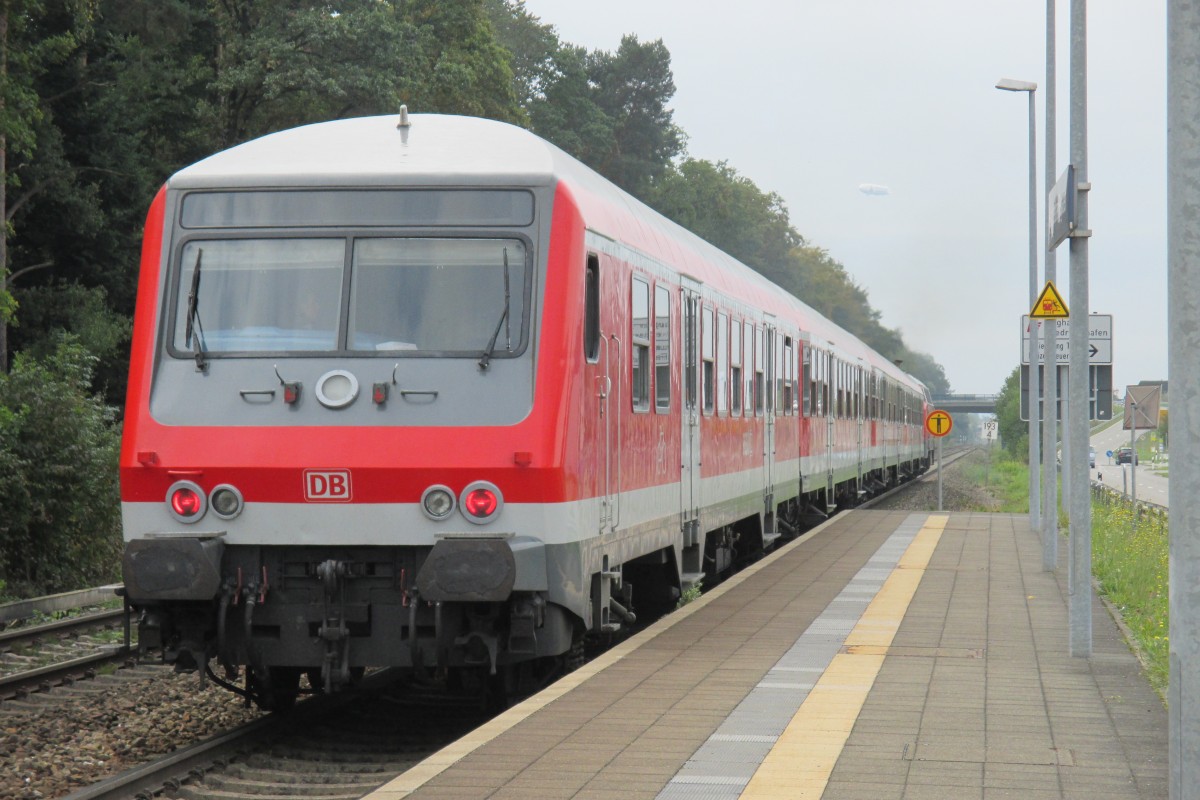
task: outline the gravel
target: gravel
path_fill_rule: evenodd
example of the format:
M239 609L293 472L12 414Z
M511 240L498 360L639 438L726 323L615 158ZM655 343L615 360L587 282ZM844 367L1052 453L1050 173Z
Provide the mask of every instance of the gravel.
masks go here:
M53 690L43 696L35 695L25 702L0 704L0 800L26 800L59 797L154 758L234 728L260 716L262 712L244 708L240 697L210 684L201 692L196 675L176 675L164 669L138 678L101 679L78 684L78 688Z
M989 491L967 476L967 469L973 465L984 465L987 457L984 452L977 450L949 464L942 472L942 509L946 511L967 511L994 512L999 510L1001 504ZM870 508L880 510L902 510L922 512L932 512L938 510L938 484L935 470L931 470L924 477L909 488L875 504Z

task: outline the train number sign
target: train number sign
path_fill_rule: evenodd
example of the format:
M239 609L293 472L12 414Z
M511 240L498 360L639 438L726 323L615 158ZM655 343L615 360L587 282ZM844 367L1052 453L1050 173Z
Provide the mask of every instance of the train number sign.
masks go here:
M953 427L953 423L950 414L941 410L932 410L925 419L925 429L933 436L938 437L942 437L950 433Z

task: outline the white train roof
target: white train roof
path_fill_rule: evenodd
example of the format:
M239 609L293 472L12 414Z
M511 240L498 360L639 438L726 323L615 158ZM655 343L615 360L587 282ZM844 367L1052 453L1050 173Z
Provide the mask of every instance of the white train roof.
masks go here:
M213 155L176 173L168 182L171 189L190 189L217 186L233 188L330 185L439 185L461 183L463 176L471 176L473 183L505 185L541 185L553 179L556 148L526 130L500 122L478 118L441 115L411 115L408 128L397 128L398 115L338 120L312 124L263 136Z

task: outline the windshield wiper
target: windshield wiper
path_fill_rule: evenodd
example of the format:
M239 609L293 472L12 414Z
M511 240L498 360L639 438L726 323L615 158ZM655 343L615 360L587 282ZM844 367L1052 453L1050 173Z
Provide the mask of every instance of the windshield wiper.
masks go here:
M198 293L201 275L203 249L199 249L195 261L188 299L187 317L185 331L185 346L191 346L193 350L197 371L205 371L206 363L202 341L204 335L198 309L199 297Z
M506 349L511 353L511 329L509 321L510 287L508 255L506 246L503 253L504 299L504 307L491 338L478 363L481 369L486 370L489 365L491 356L494 351L501 327L504 327L506 336Z

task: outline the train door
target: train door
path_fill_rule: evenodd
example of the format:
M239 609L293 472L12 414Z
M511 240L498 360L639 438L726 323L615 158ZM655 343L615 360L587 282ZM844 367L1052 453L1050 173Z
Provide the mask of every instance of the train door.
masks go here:
M865 411L863 402L864 394L864 367L860 359L859 364L853 368L853 404L855 423L857 431L856 440L857 463L856 470L856 489L861 492L863 488L864 460L864 424Z
M835 418L836 376L834 372L835 363L830 353L824 351L818 355L823 361L823 371L826 378L824 393L825 397L824 409L825 415L826 437L826 505L828 509L834 509L834 466Z
M601 442L599 486L602 499L599 505L598 530L603 533L613 530L617 524L618 516L622 405L621 392L623 379L621 338L614 331L621 330L620 320L624 318L624 294L617 286L617 271L609 256L603 254L597 259L589 258L588 292L594 292L599 300L599 307L596 311L598 330L598 348L597 357L600 376L598 382L599 413L601 420L599 433Z
M680 361L682 372L682 406L680 508L685 547L697 544L699 539L699 509L701 505L700 396L699 344L700 336L700 304L699 283L685 277L681 281L681 321L682 357Z
M768 517L774 512L775 459L775 414L777 386L776 330L769 324L765 324L763 330L764 347L760 350L765 368L764 450L764 495L765 507Z

